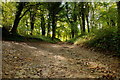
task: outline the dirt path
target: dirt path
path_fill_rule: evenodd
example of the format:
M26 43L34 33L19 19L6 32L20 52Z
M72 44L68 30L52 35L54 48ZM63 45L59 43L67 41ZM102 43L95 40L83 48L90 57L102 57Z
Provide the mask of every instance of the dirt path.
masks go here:
M64 78L62 77L69 78L91 78L110 77L108 78L115 77L120 78L120 60L116 58L114 58L110 56L106 56L102 54L91 51L75 45L63 44L54 44L42 42L31 42L33 43L27 42L13 42L3 41L3 61L2 59L3 65L3 75L2 73L3 78L49 78Z

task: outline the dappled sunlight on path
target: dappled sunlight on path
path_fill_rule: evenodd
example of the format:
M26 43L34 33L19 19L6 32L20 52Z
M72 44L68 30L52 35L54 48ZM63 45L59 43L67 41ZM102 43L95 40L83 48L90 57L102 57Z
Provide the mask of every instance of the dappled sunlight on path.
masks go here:
M119 61L118 59L107 56L105 56L102 54L96 53L85 49L81 47L75 45L63 44L54 44L43 42L4 42L3 40L3 78L11 78L9 77L18 78L39 78L43 77L56 78L63 78L61 77L70 78L97 78L105 76L110 77L120 77L119 72L120 72L119 65Z

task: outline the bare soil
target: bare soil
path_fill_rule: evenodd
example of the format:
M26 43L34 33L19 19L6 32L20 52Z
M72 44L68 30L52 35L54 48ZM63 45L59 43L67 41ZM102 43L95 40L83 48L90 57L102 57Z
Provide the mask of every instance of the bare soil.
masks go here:
M92 51L76 45L72 45L65 43L61 43L53 44L45 42L22 42L6 41L2 41L2 77L5 78L120 78L120 59L113 57L109 55L108 56L97 52Z

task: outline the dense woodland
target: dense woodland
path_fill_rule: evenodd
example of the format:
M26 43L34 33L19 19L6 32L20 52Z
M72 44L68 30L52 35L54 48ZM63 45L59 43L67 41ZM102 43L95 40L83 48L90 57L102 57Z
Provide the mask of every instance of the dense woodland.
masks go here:
M119 53L120 47L120 1L118 2L6 2L2 2L2 8L1 6L2 14L2 25L1 25L3 33L3 39L7 37L11 40L18 39L24 37L26 40L26 37L33 38L45 41L52 42L65 41L70 43L79 44L84 44L88 46L98 48L104 50L113 51ZM15 37L15 36L19 36L20 37Z
M0 8L2 17L0 17L2 24L0 24L0 31L2 28L2 51L0 63L1 67L0 71L3 79L13 80L13 78L23 79L22 78L28 79L31 78L33 80L37 78L42 78L41 80L54 80L78 79L76 80L83 79L89 79L108 80L120 79L120 1L118 2L2 2ZM4 0L7 1L9 0Z

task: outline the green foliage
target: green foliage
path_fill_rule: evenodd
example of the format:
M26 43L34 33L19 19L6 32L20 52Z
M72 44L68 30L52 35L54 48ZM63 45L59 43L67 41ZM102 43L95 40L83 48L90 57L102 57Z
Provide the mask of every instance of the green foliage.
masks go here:
M27 35L24 37L32 38L31 42L32 41L43 41L53 43L60 42L60 39L55 38L53 41L51 37L41 36L36 35L36 36L31 35Z
M14 15L16 10L16 6L15 8L16 4L12 2L8 2L6 3L2 3L2 10L1 8L2 12L2 26L3 26L8 30L10 30L12 26L13 20L14 22L14 18L15 16Z
M60 39L56 38L55 38L53 41L51 37L40 36L39 38L43 40L44 41L52 43L60 42Z
M60 42L60 39L56 38L55 38L53 41L51 37L40 36L36 36L26 35L22 36L24 35L15 35L9 34L9 36L5 37L4 36L4 40L15 41L21 41L19 42L28 41L33 42L42 41L51 43L55 43Z
M84 37L85 37L86 34L81 34L77 36L76 37L71 39L66 42L71 43L77 43L77 41L81 41L78 39L80 39Z
M74 44L82 44L94 38L95 37L93 33L88 33L90 34L80 35L74 42Z
M74 43L77 39L78 38L73 38L67 41L69 43Z
M109 27L111 28L106 28L94 31L95 32L88 35L86 35L77 39L75 39L77 40L73 42L76 44L79 44L84 43L89 46L92 47L97 48L95 49L99 49L103 51L110 51L118 53L119 51L119 49L118 40L120 36L118 36L117 32L117 28L115 27Z
M94 47L103 49L104 50L108 50L115 51L117 47L117 39L116 41L117 37L116 30L112 28L106 28L108 29L97 30L99 31L95 32L96 36L95 34L95 38L89 41L88 42L89 45Z

